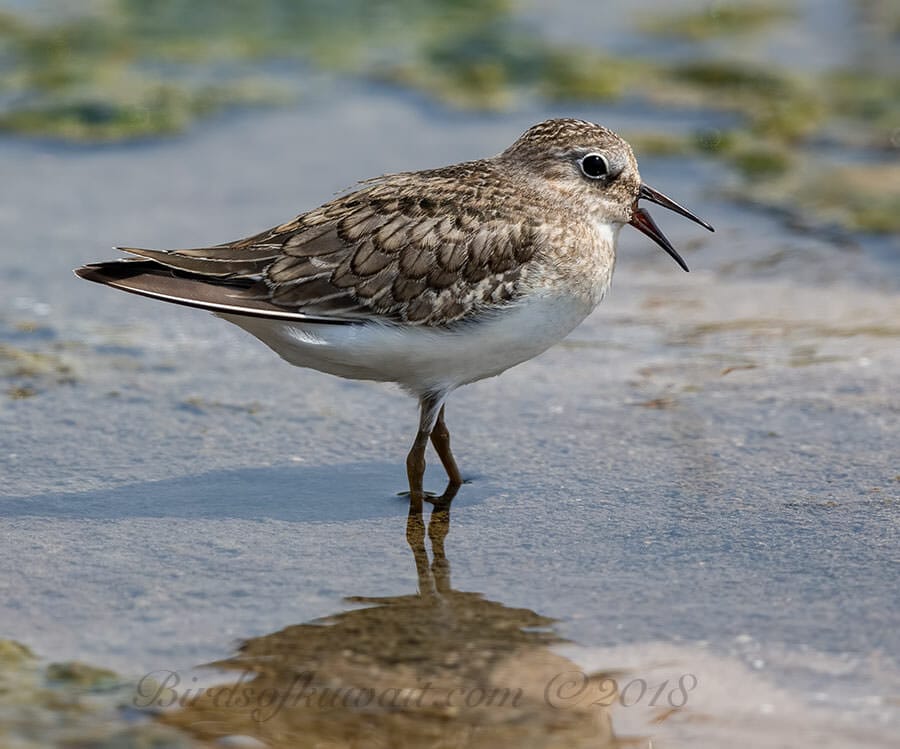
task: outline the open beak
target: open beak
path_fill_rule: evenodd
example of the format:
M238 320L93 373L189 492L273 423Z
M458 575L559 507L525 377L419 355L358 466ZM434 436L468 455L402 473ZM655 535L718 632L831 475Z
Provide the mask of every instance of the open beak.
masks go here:
M651 238L665 250L679 265L685 271L689 270L685 262L660 229L646 210L635 205L632 218L630 224ZM642 183L639 190L638 200L645 199L658 204L691 220L712 232L715 228L663 194Z

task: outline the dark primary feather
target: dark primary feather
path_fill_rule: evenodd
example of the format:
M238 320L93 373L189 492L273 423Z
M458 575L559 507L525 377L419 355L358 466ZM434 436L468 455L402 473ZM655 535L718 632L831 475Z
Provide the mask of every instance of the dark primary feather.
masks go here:
M307 315L354 319L373 316L415 325L442 325L457 321L478 310L507 303L517 296L523 264L540 249L542 223L523 203L523 186L511 183L504 170L490 159L435 170L384 177L262 234L217 247L169 251L121 248L128 252L202 279L253 284L240 296Z
M81 278L140 295L216 312L237 314L274 319L299 320L320 323L342 323L347 322L336 318L320 317L286 309L260 299L249 290L253 282L243 283L239 281L219 281L211 277L203 277L170 268L153 261L122 259L90 264L75 269L75 274Z

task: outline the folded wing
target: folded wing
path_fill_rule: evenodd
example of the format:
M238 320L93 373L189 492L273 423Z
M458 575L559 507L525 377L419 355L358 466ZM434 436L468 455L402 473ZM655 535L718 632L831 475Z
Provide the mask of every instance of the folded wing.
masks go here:
M196 307L254 315L346 322L375 318L413 325L446 325L486 308L501 306L517 298L524 263L531 259L542 241L540 223L508 219L502 198L487 207L478 200L479 187L491 174L460 181L459 174L435 172L387 177L261 234L217 247L179 250L120 249L143 259L90 265L75 271L79 276L129 291Z

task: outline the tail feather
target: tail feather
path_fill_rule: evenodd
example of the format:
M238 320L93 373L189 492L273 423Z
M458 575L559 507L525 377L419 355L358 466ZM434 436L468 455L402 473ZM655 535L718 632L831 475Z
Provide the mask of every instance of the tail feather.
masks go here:
M156 250L126 247L115 248L143 258L155 261L164 266L174 269L216 278L230 278L246 276L258 276L278 255L278 249L273 247L271 252L260 251L260 249L237 251L232 248L213 248L189 250Z
M226 281L210 274L198 275L150 260L123 259L85 265L73 271L78 277L125 291L182 305L204 309L214 312L278 319L335 324L349 324L352 320L316 315L308 315L299 310L273 304L260 293L263 282L249 278Z

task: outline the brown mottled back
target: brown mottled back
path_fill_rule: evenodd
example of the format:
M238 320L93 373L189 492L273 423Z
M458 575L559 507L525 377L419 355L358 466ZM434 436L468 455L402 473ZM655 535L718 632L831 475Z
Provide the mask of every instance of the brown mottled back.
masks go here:
M636 194L636 166L629 147L610 130L579 120L552 120L532 127L498 157L436 169L383 177L260 235L212 248L169 251L127 250L175 269L225 281L240 279L254 282L253 293L260 300L311 315L348 319L375 317L415 325L447 325L485 309L510 303L520 294L531 263L553 253L553 245L572 226L587 224L596 208L610 211L612 220L626 221ZM585 181L573 159L581 153L606 148L618 170L629 172L614 188L615 196Z

